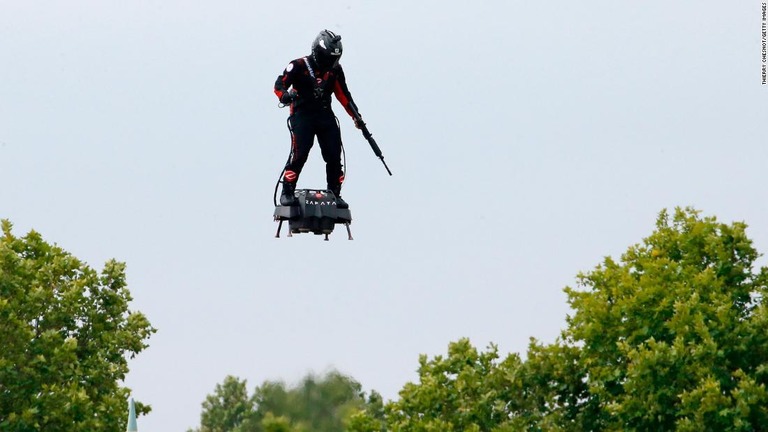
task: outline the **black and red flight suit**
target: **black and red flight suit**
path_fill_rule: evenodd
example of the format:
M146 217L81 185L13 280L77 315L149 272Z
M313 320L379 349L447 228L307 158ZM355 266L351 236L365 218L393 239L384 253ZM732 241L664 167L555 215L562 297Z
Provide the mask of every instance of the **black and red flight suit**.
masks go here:
M320 70L311 55L306 57L293 60L275 81L274 92L282 103L290 102L291 157L285 167L283 181L295 185L305 163L316 135L326 166L327 187L338 196L344 177L341 160L341 134L334 114L331 108L331 94L335 96L350 116L354 118L350 108L354 103L346 83L342 66L337 64L328 70Z

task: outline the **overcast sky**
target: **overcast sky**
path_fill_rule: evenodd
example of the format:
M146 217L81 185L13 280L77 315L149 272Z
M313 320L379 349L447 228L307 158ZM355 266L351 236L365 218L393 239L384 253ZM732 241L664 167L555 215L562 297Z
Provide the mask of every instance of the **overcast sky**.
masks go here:
M768 86L761 84L760 0L604 1L306 1L0 1L0 218L11 219L19 236L33 229L99 270L110 257L126 262L133 309L143 311L158 330L148 349L131 362L127 383L136 399L154 406L151 415L138 419L141 431L182 431L198 425L202 401L227 374L248 380L250 391L265 380L295 382L307 373L336 368L391 399L416 373L418 354L444 354L449 342L468 336L479 349L496 342L502 354L525 352L530 336L551 343L564 327L568 307L562 289L610 255L615 257L652 232L659 210L690 205L725 222L746 221L758 251L768 251ZM337 102L348 166L344 195L353 213L352 242L341 227L326 242L313 234L274 239L272 193L290 148L285 109L279 109L271 86L290 60L307 55L316 33L325 28L343 35L343 64L351 92L394 173L391 178ZM315 147L298 187L324 187L324 165Z

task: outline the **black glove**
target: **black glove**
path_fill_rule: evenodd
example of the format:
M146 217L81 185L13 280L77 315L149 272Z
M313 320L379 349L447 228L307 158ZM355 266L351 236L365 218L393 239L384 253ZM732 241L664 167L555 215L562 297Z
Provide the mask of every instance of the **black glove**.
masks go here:
M295 90L291 90L283 93L279 101L283 104L288 105L290 104L297 99L298 96L296 91Z

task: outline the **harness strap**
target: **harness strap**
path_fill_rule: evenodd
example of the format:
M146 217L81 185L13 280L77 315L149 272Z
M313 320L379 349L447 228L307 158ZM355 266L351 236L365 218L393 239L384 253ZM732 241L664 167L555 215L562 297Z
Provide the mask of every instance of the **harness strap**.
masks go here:
M305 57L304 56L303 60L308 70L310 75L316 83L316 77L314 73L313 69L310 64L307 58Z

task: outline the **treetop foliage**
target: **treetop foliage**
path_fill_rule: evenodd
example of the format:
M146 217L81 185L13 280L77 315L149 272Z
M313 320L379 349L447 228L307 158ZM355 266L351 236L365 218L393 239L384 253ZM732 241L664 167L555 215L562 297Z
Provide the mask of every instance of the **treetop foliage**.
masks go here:
M447 357L419 358L419 382L405 384L397 400L386 403L383 417L363 410L353 415L350 430L359 432L390 431L636 431L659 430L698 431L763 431L768 423L768 313L766 299L768 268L754 269L759 255L746 233L746 223L724 224L691 208L678 208L672 213L661 211L654 232L640 243L632 246L618 260L608 257L591 271L577 274L577 288L564 288L573 312L566 318L567 327L554 343L546 345L532 339L524 362L514 353L500 361L495 345L480 353L465 338L450 344Z
M281 381L266 381L255 389L252 395L248 395L246 381L232 376L226 377L223 383L217 385L213 394L209 395L203 403L200 427L192 432L324 432L343 431L350 414L358 412L363 406L371 406L371 412L380 411L383 404L380 396L374 392L367 399L358 382L336 371L331 371L322 376L306 375L297 386L289 386Z
M57 246L47 243L38 232L31 231L23 237L13 236L11 222L2 219L2 236L0 240L0 372L0 431L66 430L71 431L117 431L125 428L128 390L120 385L128 371L126 356L134 356L148 347L146 341L155 330L142 313L129 310L129 304L132 299L127 288L124 264L113 260L108 261L100 273ZM147 412L150 408L139 404L139 412Z

